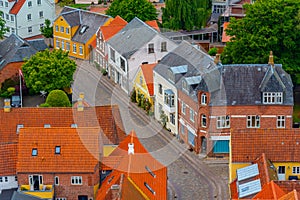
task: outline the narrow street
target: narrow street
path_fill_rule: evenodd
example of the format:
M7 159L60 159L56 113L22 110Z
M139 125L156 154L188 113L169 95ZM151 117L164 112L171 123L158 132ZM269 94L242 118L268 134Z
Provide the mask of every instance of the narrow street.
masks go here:
M163 129L159 123L152 117L147 116L143 110L139 108L134 104L130 102L130 98L125 94L119 86L112 83L107 76L103 77L99 71L86 61L77 61L78 68L74 77L73 92L73 100L77 100L79 92L84 92L86 101L91 105L100 105L117 104L120 109L121 115L126 133L134 130L143 144L153 156L163 164L168 167L168 173L169 199L181 199L185 200L204 199L219 199L221 200L229 198L228 191L228 160L224 159L219 159L205 158L205 155L197 155L193 152L190 152L185 144L181 144L176 138L167 131Z

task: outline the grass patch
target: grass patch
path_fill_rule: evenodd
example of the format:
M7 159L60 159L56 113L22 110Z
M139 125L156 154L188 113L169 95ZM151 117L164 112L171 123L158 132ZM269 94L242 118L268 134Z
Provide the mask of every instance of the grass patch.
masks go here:
M300 122L300 105L294 105L293 112L293 122Z
M71 5L67 5L74 8L86 10L88 6L89 8L90 4L69 4Z

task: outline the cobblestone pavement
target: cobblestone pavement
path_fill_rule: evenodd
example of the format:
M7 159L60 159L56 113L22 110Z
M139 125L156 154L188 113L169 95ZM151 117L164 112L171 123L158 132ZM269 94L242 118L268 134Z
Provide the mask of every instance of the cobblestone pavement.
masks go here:
M91 105L97 105L118 104L119 106L125 130L127 134L134 129L143 144L155 158L168 167L168 187L169 199L181 199L185 200L206 199L228 199L228 159L209 159L202 155L197 155L193 152L188 151L186 145L181 143L167 131L161 128L161 125L151 117L145 115L143 110L137 110L136 106L129 101L129 97L122 91L118 85L112 84L110 80L106 77L102 77L101 73L88 62L77 61L79 67L74 77L73 92L73 100L78 97L79 92L84 92L86 101ZM111 87L110 91L107 87Z

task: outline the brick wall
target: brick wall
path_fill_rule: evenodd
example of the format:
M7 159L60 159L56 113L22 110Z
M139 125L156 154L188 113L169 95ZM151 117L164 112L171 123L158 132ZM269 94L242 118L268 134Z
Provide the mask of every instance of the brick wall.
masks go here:
M24 62L13 62L15 63L10 63L5 66L4 67L0 72L0 85L7 79L8 79L14 76L18 75L18 71L21 67Z

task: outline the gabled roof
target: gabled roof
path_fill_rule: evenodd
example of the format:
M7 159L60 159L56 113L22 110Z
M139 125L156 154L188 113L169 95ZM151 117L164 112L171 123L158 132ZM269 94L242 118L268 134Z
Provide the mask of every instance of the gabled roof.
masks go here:
M297 192L294 188L294 190L285 195L278 199L281 200L299 200L300 199L300 195L299 192Z
M111 175L107 177L98 191L97 200L105 199L109 188L112 181L117 181L116 177L120 177L120 173L124 175L124 179L127 178L130 183L122 185L122 189L121 191L123 197L123 193L130 195L133 188L135 188L140 192L134 195L145 196L149 199L167 199L167 168L155 159L151 155L140 142L133 130L119 145L108 157L114 159L115 156L121 157L120 161L116 166L112 166L113 171ZM131 199L141 199L136 197L134 198L128 198ZM134 152L130 151L132 146ZM106 165L105 163L102 164Z
M279 181L274 181L286 194L289 193L294 190L299 191L300 191L300 182L299 180L285 181L281 181L277 180Z
M0 70L6 65L9 63L16 62L20 62L24 61L25 58L29 58L28 59L39 51L44 50L48 48L44 41L45 40L34 40L28 41L24 40L15 34L13 32L7 39L3 40L0 44Z
M258 199L262 200L263 199L267 200L272 199L278 199L286 194L285 193L274 181L271 181L264 186L261 191L254 196L253 199Z
M155 29L159 32L160 32L160 30L156 20L151 20L153 21L146 21L145 23L149 25L151 27Z
M123 28L127 25L127 23L124 19L119 16L117 16L107 25L101 26L100 29L102 33L103 38L106 42L107 41L117 33Z
M17 154L17 150L18 150L16 141L15 143L0 143L0 157L1 155L0 164L0 176L4 176L15 175L16 173Z
M99 27L105 24L106 21L112 17L98 13L86 11L85 10L68 7L64 7L60 14L67 22L71 27L78 26L79 26L76 32L73 36L72 41L78 42L84 44L89 40L91 39L93 35L95 35Z
M152 63L154 64L142 64L141 67L142 72L145 79L146 84L148 89L149 95L152 96L154 95L153 76L153 71L154 67L158 64L156 63Z
M10 14L14 14L14 15L18 14L18 13L26 1L27 0L17 0L19 1L15 1L15 3L11 9L10 10Z
M292 129L288 130L284 129L269 129L259 130L261 129L253 130L248 129L246 130L233 130L231 133L231 145L232 163L250 162L254 160L259 157L263 152L269 160L273 162L300 162L300 147L299 149L300 141L300 129ZM272 142L270 142L270 138L272 138Z
M231 38L231 36L229 36L226 34L226 30L229 24L229 22L224 22L223 26L222 41L223 42L229 42Z
M96 167L99 161L100 152L102 147L101 140L102 134L100 128L36 128L21 128L19 135L17 172L20 173L50 173L48 172L57 173L66 173L70 172L75 173L94 173L98 168ZM55 153L56 147L60 147L60 154ZM36 149L37 155L33 157L32 153L33 149Z
M109 45L124 57L128 58L141 48L144 45L154 38L154 36L158 34L158 32L153 28L148 25L136 17L130 21L127 25L111 38L108 42Z

